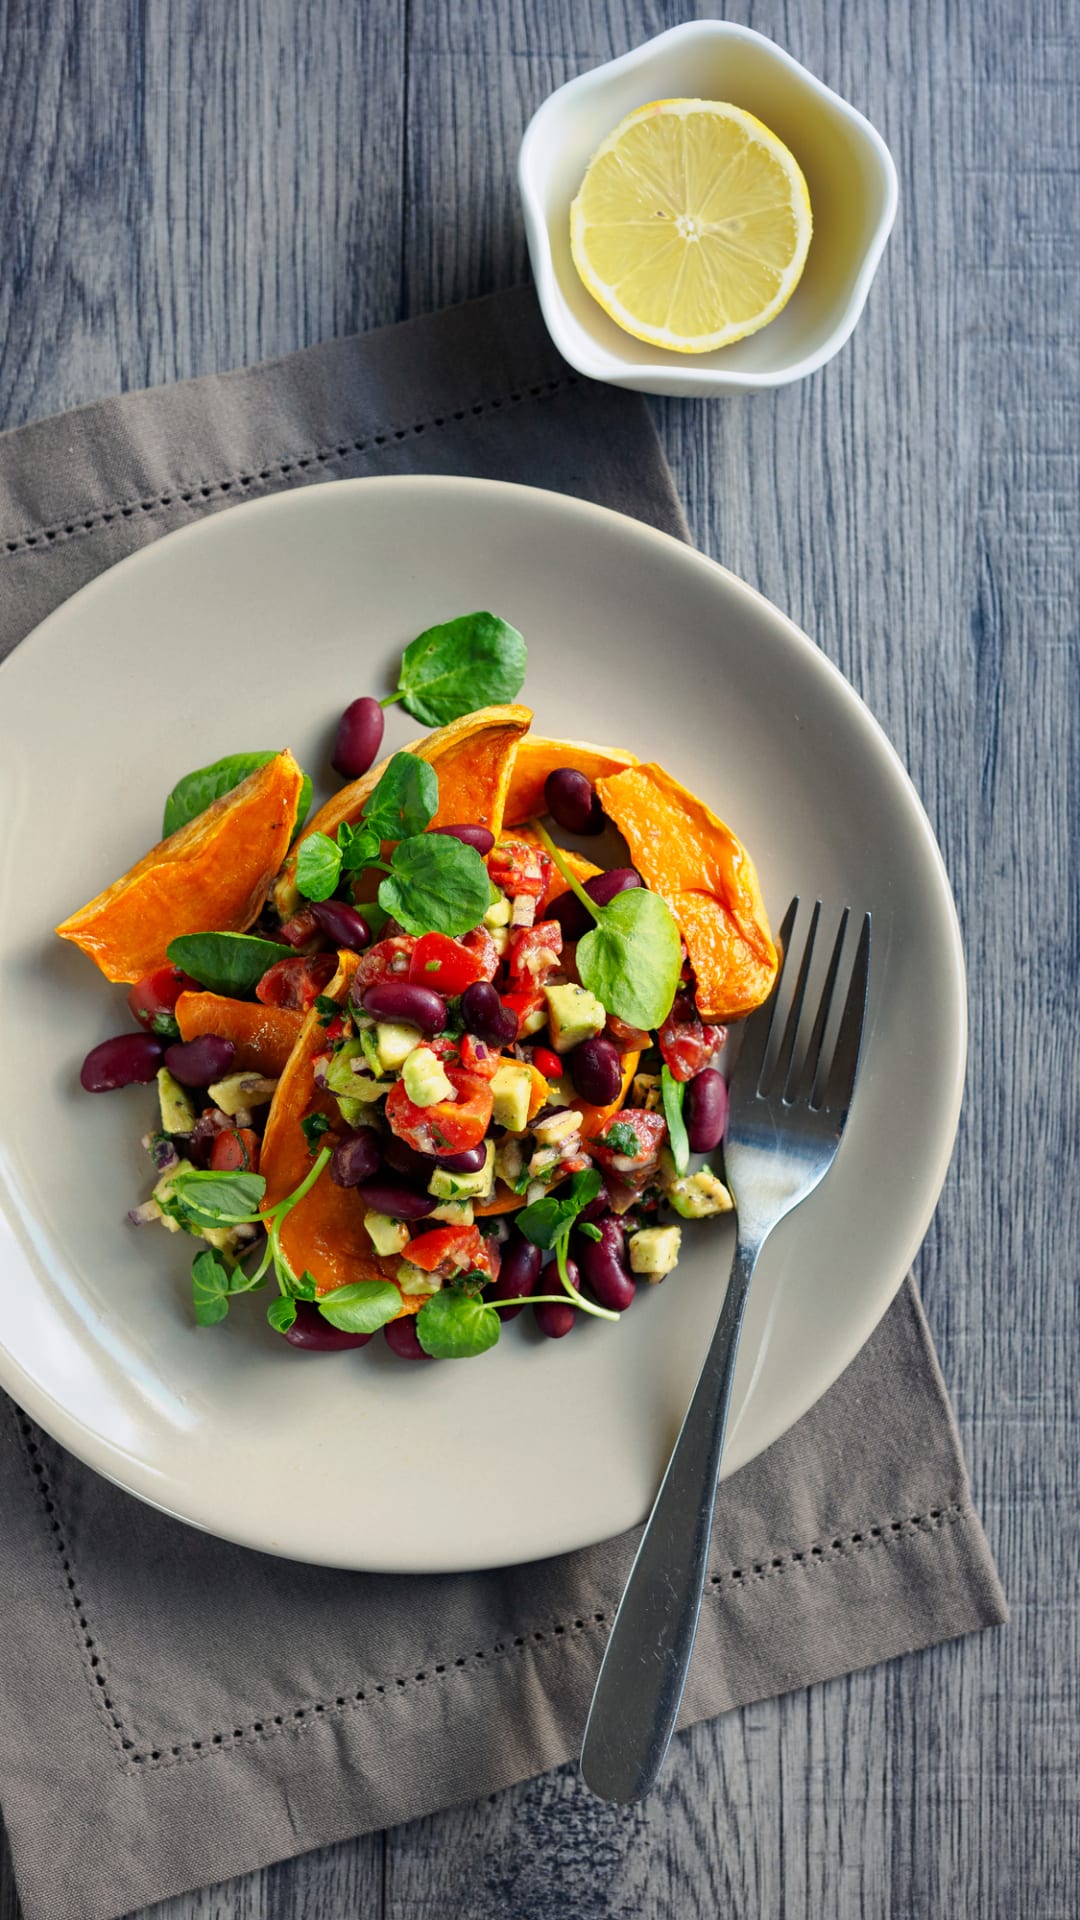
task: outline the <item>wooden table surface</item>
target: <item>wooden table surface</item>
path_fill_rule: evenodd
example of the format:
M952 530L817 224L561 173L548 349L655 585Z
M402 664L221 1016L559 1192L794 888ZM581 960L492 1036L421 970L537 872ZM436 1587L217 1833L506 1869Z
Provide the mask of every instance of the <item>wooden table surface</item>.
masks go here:
M735 15L771 35L869 115L890 143L901 174L901 214L863 320L841 357L808 383L748 399L656 404L657 418L697 542L791 613L847 673L891 735L929 809L957 892L970 968L972 1063L957 1155L917 1269L986 1524L1014 1610L1011 1627L729 1715L677 1739L663 1784L643 1809L619 1812L592 1801L569 1768L490 1799L164 1904L161 1920L539 1920L727 1914L763 1920L1075 1920L1080 1908L1077 1712L1078 1489L1075 1393L1078 1265L1077 864L1078 241L1077 16L1060 0L749 0ZM11 425L120 390L233 367L520 281L527 267L512 166L524 122L553 86L685 16L673 0L83 0L0 0L0 425ZM0 1859L0 1920L18 1913L7 1855Z

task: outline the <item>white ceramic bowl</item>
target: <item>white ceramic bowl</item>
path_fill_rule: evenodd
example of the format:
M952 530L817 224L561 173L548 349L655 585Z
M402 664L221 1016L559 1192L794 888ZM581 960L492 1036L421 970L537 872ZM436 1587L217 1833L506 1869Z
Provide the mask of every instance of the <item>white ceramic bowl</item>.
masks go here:
M686 397L728 394L785 384L818 370L848 339L861 312L897 209L897 182L894 162L882 138L863 116L763 34L727 22L703 20L677 26L624 55L569 81L543 102L526 129L519 155L518 175L534 278L548 330L563 357L585 376L641 391ZM570 207L593 153L626 114L653 99L690 97L728 101L754 113L791 149L807 177L815 229L803 278L781 315L757 334L709 354L684 356L637 340L619 328L585 290L574 267L570 246Z

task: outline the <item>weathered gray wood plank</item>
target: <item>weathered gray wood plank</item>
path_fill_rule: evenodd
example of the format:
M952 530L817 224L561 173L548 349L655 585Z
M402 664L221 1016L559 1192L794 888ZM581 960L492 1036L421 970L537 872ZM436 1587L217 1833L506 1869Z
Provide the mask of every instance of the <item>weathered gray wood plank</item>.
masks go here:
M518 1790L157 1908L163 1920L333 1920L351 1914L430 1920L713 1912L803 1920L1072 1920L1080 1907L1076 1578L1078 1483L1073 1380L1077 1347L1076 740L1078 405L1075 359L1078 32L1064 0L958 9L941 0L888 8L878 0L757 0L742 12L865 110L888 137L902 173L902 215L863 323L840 359L807 385L749 401L658 405L657 415L698 542L792 613L860 687L907 761L942 841L965 927L971 976L972 1066L958 1156L918 1269L981 1503L1015 1610L1012 1628L733 1715L680 1737L656 1799L629 1814L597 1806L567 1769ZM129 7L11 0L0 11L0 176L11 204L0 266L0 419L6 424L129 385L224 367L510 283L525 269L511 162L525 119L553 84L682 17L673 0L515 0L500 9L450 0L401 2L242 0L223 12L180 0ZM15 1920L10 1871L0 1863L0 1920Z

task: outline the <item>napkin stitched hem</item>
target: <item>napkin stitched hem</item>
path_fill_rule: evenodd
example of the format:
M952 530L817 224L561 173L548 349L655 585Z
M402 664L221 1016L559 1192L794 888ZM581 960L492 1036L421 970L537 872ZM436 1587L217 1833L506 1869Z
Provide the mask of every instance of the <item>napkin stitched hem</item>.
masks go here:
M313 1700L280 1712L270 1712L229 1734L214 1732L171 1745L168 1750L137 1751L126 1724L116 1712L108 1691L107 1660L90 1626L89 1610L81 1596L72 1548L64 1526L58 1497L29 1419L17 1408L15 1418L27 1470L62 1570L86 1681L121 1767L160 1771L236 1748L261 1744L284 1733L304 1734L321 1720L329 1720L389 1694L393 1696L457 1671L474 1669L474 1662L509 1659L531 1645L607 1626L609 1615L605 1610L516 1634L469 1655L450 1656L409 1677L398 1675L335 1695L332 1700ZM807 1575L831 1561L888 1547L917 1534L938 1531L961 1520L978 1520L970 1501L953 1501L930 1507L922 1514L909 1514L836 1532L825 1526L817 1542L764 1554L745 1565L709 1573L707 1586L716 1598L718 1589L743 1588L796 1569Z

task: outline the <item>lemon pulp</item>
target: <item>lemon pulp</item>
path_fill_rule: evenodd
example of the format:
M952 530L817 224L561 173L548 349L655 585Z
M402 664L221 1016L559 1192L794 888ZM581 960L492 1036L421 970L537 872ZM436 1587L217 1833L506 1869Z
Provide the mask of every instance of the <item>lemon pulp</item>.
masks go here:
M811 206L804 176L789 149L754 116L730 104L698 100L663 100L643 106L626 117L594 154L570 211L573 260L585 287L616 323L635 337L676 352L701 353L725 346L765 326L782 310L802 275L812 234Z

